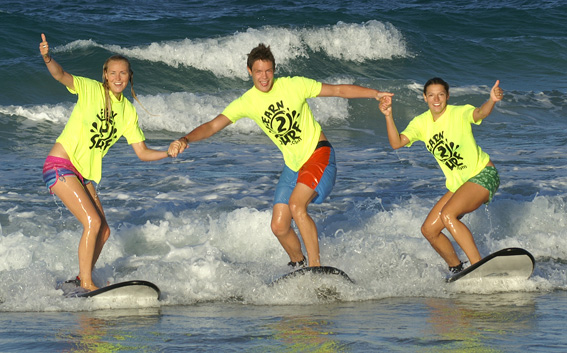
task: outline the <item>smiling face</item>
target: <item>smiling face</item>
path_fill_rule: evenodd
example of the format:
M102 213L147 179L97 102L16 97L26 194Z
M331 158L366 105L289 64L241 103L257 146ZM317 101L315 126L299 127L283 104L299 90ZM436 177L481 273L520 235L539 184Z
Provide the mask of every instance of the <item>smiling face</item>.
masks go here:
M269 61L261 60L257 60L253 63L252 68L248 68L248 72L252 77L254 85L257 89L265 93L270 91L273 85L274 75L274 67L273 62Z
M109 89L118 99L120 96L128 84L131 75L130 66L128 62L123 60L112 60L108 61L104 71L104 76L105 80L108 84Z
M446 109L449 96L448 92L442 84L430 84L426 89L426 91L423 95L425 101L428 105L433 117L435 121L441 116L442 116Z

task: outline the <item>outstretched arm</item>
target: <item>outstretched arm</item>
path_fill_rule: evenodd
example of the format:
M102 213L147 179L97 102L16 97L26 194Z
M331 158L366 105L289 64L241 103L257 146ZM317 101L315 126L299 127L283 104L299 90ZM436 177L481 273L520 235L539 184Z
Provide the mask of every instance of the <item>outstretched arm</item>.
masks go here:
M45 34L41 34L42 41L39 46L40 52L49 71L54 78L61 83L72 90L74 90L73 76L65 71L63 69L60 64L55 61L49 53L49 45L46 39Z
M408 144L410 140L404 135L399 134L393 118L392 105L392 101L391 96L386 96L379 99L379 107L380 111L384 114L386 121L388 137L390 144L394 149L398 149Z
M503 89L499 87L499 80L497 80L491 90L489 99L480 107L475 109L473 113L473 118L475 122L483 119L487 117L492 111L494 107L496 102L502 100L503 96Z
M232 123L225 115L220 114L215 118L210 121L199 126L186 135L177 140L173 141L170 145L168 152L171 157L177 157L178 154L183 152L189 145L190 142L194 142L209 138Z
M385 92L378 91L378 90L355 85L345 84L334 85L328 84L322 84L322 89L318 96L321 97L331 97L354 98L372 98L379 99L386 96L393 96L393 93Z
M140 160L145 161L154 161L169 157L168 151L161 151L148 148L144 141L140 142L131 144L136 154Z

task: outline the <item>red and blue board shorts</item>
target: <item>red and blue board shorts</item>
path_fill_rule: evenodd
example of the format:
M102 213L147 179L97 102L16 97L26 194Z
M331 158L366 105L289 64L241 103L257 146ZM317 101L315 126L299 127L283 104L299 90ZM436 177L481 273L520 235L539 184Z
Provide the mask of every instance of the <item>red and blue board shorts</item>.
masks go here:
M334 149L328 141L320 141L309 160L296 172L295 172L285 165L276 188L274 199L274 204L281 203L288 204L291 195L298 182L306 185L315 191L317 195L312 202L318 204L322 203L328 196L331 192L335 184L337 170Z

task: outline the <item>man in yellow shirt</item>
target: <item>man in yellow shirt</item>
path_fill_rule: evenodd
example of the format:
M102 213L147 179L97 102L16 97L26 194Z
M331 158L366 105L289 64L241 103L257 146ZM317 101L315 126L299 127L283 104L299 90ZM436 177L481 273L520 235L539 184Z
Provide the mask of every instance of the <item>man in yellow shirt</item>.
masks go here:
M188 144L208 138L229 125L244 117L253 119L282 152L285 163L275 194L271 228L290 258L290 267L305 266L306 262L298 236L290 225L293 218L300 232L306 249L309 266L320 266L319 245L316 225L307 212L307 207L311 202L320 203L328 196L334 186L336 171L334 151L323 132L319 123L315 120L306 100L315 97L372 98L379 99L393 94L354 85L335 85L325 84L303 77L292 77L274 78L275 60L269 47L261 43L248 54L247 69L253 80L254 86L240 97L231 103L220 115L195 129L185 136L171 143L168 152L174 157L187 148Z

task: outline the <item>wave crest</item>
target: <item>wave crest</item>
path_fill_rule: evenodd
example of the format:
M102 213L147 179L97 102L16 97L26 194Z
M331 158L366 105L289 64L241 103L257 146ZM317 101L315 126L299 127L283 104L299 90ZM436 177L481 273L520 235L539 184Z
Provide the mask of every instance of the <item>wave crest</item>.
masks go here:
M297 29L267 26L260 29L251 28L244 32L237 32L230 36L202 39L188 39L157 43L130 48L125 48L114 45L102 45L90 40L81 40L70 43L63 47L64 51L84 47L100 47L133 58L155 62L160 62L173 67L185 66L211 72L219 77L247 78L245 67L248 52L259 43L270 45L279 65L285 65L296 58L308 58L310 53L318 52L338 60L357 62L372 60L391 59L395 57L404 57L409 55L403 35L392 25L372 20L361 24L338 23L328 27Z

